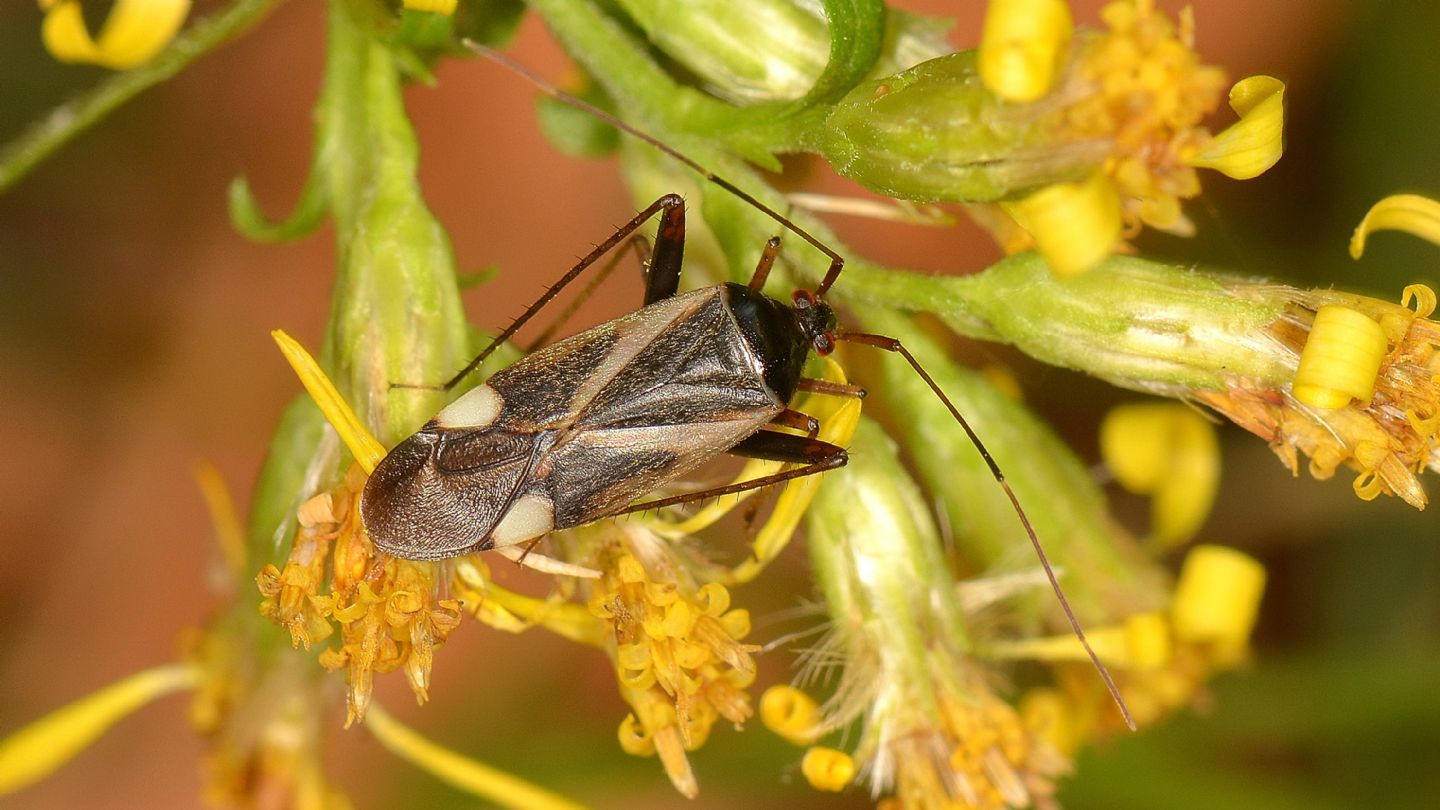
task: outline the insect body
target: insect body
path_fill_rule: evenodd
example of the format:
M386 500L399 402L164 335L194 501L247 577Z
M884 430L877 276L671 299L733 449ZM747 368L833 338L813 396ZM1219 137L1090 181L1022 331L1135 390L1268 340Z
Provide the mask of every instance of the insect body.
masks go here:
M801 377L808 353L828 354L840 340L873 346L902 356L944 404L980 452L1027 533L1070 624L1133 730L1134 725L1108 672L1088 644L1021 504L977 435L923 367L897 339L839 329L824 297L845 264L835 251L752 196L664 144L584 102L564 94L497 52L471 43L472 49L533 80L541 89L658 148L754 206L831 258L830 268L814 291L796 290L788 304L764 295L763 286L779 250L779 238L769 240L749 285L725 284L678 295L685 234L684 200L667 194L630 220L571 269L445 387L454 387L576 278L657 214L661 214L653 255L646 272L645 308L534 352L449 405L419 431L399 444L376 468L362 493L361 515L372 539L381 550L406 558L434 560L490 549L522 561L530 547L548 532L619 514L753 489L843 466L849 460L844 449L817 439L817 421L787 406L798 390L861 397L861 389ZM634 500L722 453L786 462L792 467L751 481L636 504ZM802 428L804 436L778 431L772 427Z
M532 541L553 530L584 524L624 510L643 495L723 452L759 449L801 438L775 433L747 446L744 442L785 411L800 382L802 365L813 342L833 329L833 316L824 304L795 309L740 284L724 284L670 297L531 354L459 398L391 452L367 482L361 509L372 540L384 551L411 559L436 559ZM813 441L834 466L845 463L843 450Z

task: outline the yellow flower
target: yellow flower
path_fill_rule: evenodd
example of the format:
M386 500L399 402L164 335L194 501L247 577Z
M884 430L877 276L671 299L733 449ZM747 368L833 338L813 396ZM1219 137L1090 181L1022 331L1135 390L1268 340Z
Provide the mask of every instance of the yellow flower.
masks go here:
M1100 10L1106 31L1082 31L1071 38L1065 4L1046 0L1007 0L991 4L980 51L980 74L993 93L1012 101L1040 101L1053 107L1055 136L1080 158L1101 149L1100 173L1083 181L1051 185L1003 207L1033 238L1035 246L1061 276L1088 269L1146 226L1190 236L1194 228L1181 210L1181 202L1201 193L1195 167L1213 168L1238 179L1257 176L1280 158L1283 123L1283 84L1270 77L1252 77L1234 85L1229 100L1242 120L1215 137L1201 123L1218 106L1225 79L1221 69L1203 64L1194 50L1194 18L1189 7L1181 12L1178 25L1147 0L1115 0ZM1066 66L1058 77L1053 76L1057 53Z
M1152 536L1162 546L1177 545L1193 537L1208 516L1218 488L1220 473L1219 445L1212 425L1193 408L1182 404L1154 402L1120 405L1106 415L1100 434L1101 455L1120 485L1132 492L1152 495Z
M48 50L60 61L91 63L114 69L134 68L148 61L173 39L189 12L190 0L115 0L98 37L93 37L85 26L80 0L40 0L40 7L46 13L42 28L42 38Z
M605 538L600 567L605 574L589 585L588 609L605 626L605 647L614 662L622 695L633 711L620 726L620 739L625 750L636 755L658 754L675 788L688 798L699 794L685 752L702 746L716 721L722 718L738 726L752 715L747 689L756 676L753 655L760 647L740 642L751 630L748 611L730 608L730 592L718 582L698 586L688 577L687 568L666 542L642 526L626 522L600 530Z
M1193 396L1266 441L1292 471L1298 473L1300 454L1309 457L1308 471L1318 479L1329 479L1342 464L1360 472L1353 485L1357 495L1368 500L1382 494L1394 494L1419 509L1428 501L1416 473L1440 462L1440 355L1440 324L1430 319L1436 295L1423 285L1411 285L1399 305L1335 290L1288 291L1293 308L1266 329L1268 349L1287 365L1304 373L1290 390L1253 386L1238 378L1224 391L1194 391ZM1333 332L1318 314L1340 312L1346 325ZM1312 356L1304 367L1300 363L1307 350ZM1318 341L1318 353L1307 346Z

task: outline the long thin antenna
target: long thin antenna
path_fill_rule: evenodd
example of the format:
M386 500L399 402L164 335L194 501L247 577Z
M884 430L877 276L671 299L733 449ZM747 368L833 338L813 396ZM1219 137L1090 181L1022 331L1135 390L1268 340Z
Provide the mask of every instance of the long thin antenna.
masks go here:
M1028 537L1070 626L1104 683L1129 729L1135 731L1137 726L1113 678L1090 644L1061 586L1040 540L1018 498L981 439L939 386L913 355L898 339L874 334L840 331L834 336L839 340L867 345L898 354L903 357L945 406L979 452L994 478L1006 494Z
M468 49L497 63L526 79L543 92L639 139L682 163L709 181L753 206L774 220L783 227L797 234L830 259L830 266L814 293L822 298L838 277L844 266L844 258L823 242L750 194L724 178L715 174L694 160L645 132L637 129L607 112L556 87L523 65L511 59L501 52L467 39L463 43Z

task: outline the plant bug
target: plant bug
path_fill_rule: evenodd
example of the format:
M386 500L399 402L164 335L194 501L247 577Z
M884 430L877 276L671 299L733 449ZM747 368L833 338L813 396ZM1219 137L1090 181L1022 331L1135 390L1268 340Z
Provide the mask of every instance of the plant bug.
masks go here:
M729 283L678 293L685 238L685 202L677 194L664 194L579 261L443 388L454 388L548 304L564 288L658 214L660 223L645 278L644 308L533 352L458 398L389 452L365 483L360 512L371 539L381 551L408 559L437 560L490 549L520 561L547 533L623 514L761 488L840 467L849 462L845 449L817 439L817 420L788 406L801 389L842 396L864 396L861 388L802 377L808 354L828 355L840 340L867 345L901 355L942 402L980 452L1025 529L1070 624L1133 730L1134 725L1111 677L1086 640L1023 508L984 444L924 368L896 338L842 330L824 296L840 275L845 262L837 252L746 192L654 138L561 91L498 52L470 43L471 49L515 71L546 92L654 146L755 207L830 257L830 267L815 290L799 289L784 303L762 291L779 250L778 236L767 242L749 284ZM773 474L717 488L637 503L638 499L717 456L725 453L797 465ZM581 570L559 564L548 569L571 574ZM802 429L804 436L773 430L778 426Z

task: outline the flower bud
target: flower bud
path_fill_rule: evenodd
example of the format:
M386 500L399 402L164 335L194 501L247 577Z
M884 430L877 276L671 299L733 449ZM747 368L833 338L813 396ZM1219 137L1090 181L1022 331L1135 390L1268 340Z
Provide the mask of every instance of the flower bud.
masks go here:
M863 82L842 99L821 127L811 133L808 144L832 163L838 172L881 194L911 200L962 202L995 201L1056 182L1080 179L1104 157L1105 145L1077 143L1054 145L1053 129L1040 115L1019 113L988 91L980 81L975 51L940 56L893 76Z
M827 22L804 5L790 0L689 0L683 4L657 0L617 0L619 4L642 29L655 46L698 76L712 93L733 103L748 103L799 98L809 91L823 72L830 57L830 40Z

